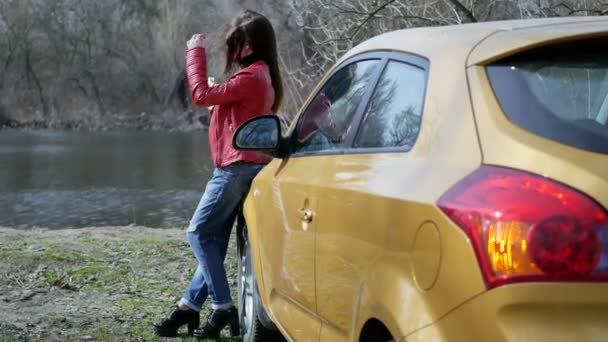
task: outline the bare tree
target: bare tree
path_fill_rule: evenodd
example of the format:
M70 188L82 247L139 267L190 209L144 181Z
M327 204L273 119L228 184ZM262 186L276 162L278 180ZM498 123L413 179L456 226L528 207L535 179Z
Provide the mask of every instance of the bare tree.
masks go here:
M606 15L608 11L608 3L601 0L501 0L395 0L298 0L295 5L297 22L303 31L304 37L300 44L302 59L300 68L293 68L289 75L297 83L304 92L308 92L329 68L347 51L364 40L379 34L398 29L421 26L431 26L495 20L581 15Z

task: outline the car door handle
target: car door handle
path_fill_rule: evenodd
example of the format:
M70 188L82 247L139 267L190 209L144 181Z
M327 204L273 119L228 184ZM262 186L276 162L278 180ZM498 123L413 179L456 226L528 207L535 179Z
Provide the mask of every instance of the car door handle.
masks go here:
M305 223L309 223L312 222L314 214L313 213L311 210L301 209L298 211L300 216L301 221Z

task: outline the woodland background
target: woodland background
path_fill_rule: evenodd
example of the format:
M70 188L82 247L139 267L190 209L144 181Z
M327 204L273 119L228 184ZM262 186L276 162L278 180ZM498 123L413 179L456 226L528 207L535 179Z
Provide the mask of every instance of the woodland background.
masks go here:
M206 111L187 103L185 108L175 96L175 84L184 63L183 54L186 40L194 33L203 32L210 36L210 69L212 76L222 80L223 49L221 45L225 23L245 7L262 13L273 21L279 42L280 60L287 94L280 114L287 122L291 119L314 85L345 51L364 40L380 33L401 28L469 23L479 21L608 14L608 3L604 0L264 0L161 0L55 0L0 0L0 126L24 126L93 129L103 129L123 125L139 128L172 129L177 121L206 123Z

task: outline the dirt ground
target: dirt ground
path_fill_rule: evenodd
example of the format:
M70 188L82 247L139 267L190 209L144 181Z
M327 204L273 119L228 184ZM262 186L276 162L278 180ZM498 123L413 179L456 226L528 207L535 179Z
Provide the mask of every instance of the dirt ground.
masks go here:
M0 228L0 341L164 341L174 341L177 339L161 339L153 335L152 323L168 315L187 286L196 267L196 261L185 239L185 229L157 229L130 226L126 227L95 227L79 229L49 230L42 229L26 230ZM226 262L227 272L236 301L237 266L236 251L233 237ZM194 340L185 337L185 326L178 340ZM207 307L201 315L203 320L210 311Z

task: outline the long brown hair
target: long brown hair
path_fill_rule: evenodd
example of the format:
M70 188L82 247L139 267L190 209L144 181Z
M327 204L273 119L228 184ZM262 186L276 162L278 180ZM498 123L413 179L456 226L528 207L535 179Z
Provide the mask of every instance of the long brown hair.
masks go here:
M268 66L275 94L275 99L272 108L273 112L277 112L283 98L283 89L282 80L278 64L278 57L275 33L271 23L266 17L256 12L250 10L246 10L234 19L226 31L225 41L226 59L225 72L230 72L240 61L241 52L245 44L249 44L254 54L258 60L263 60Z

